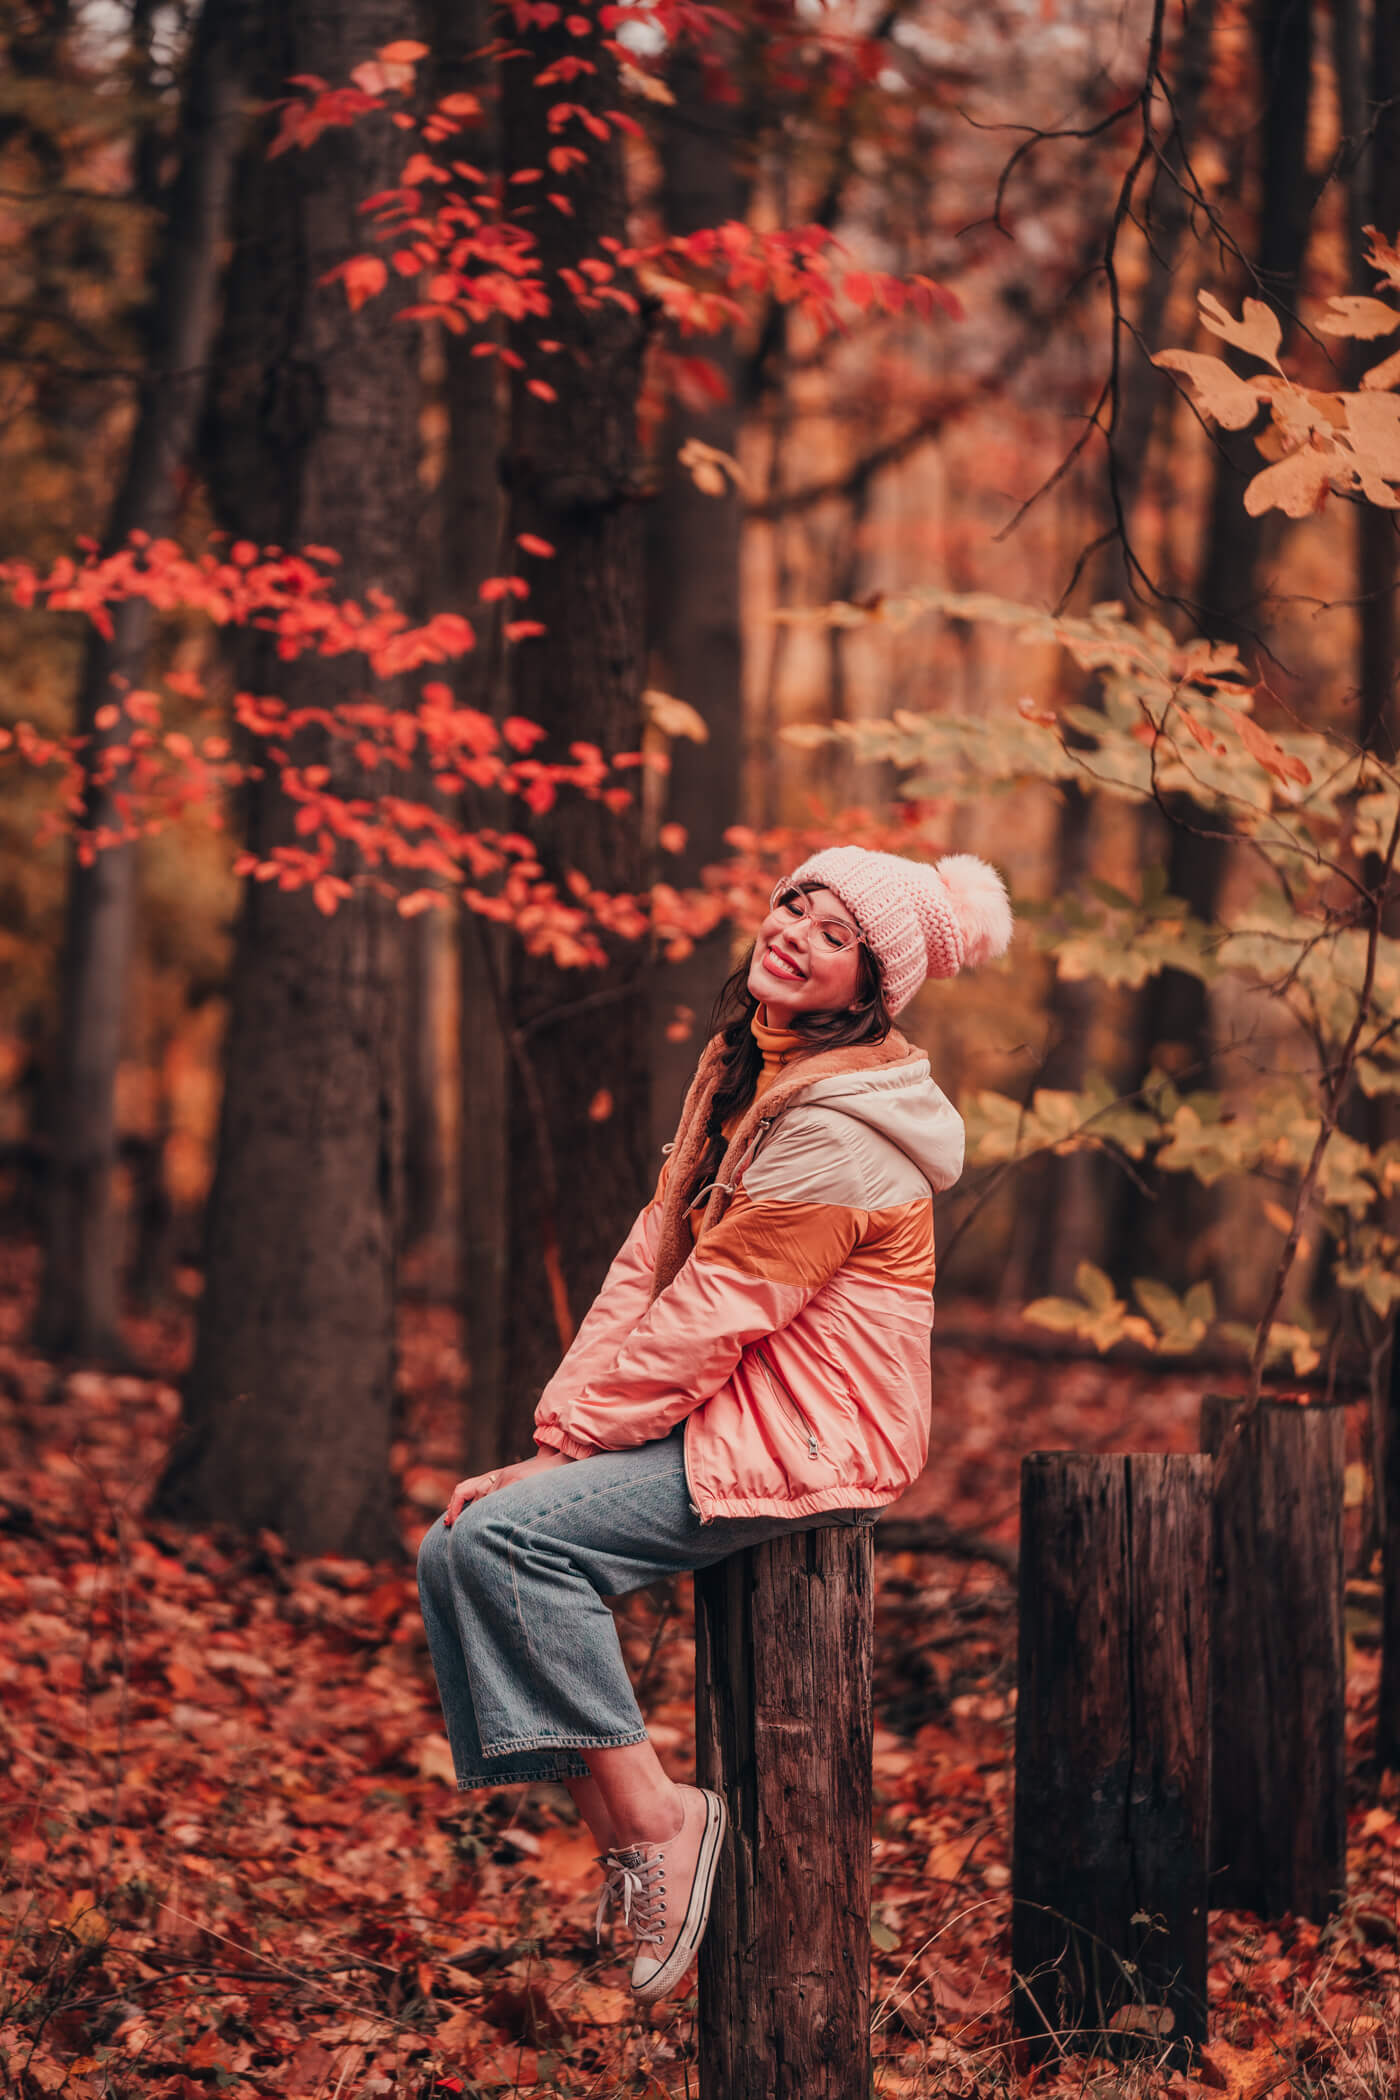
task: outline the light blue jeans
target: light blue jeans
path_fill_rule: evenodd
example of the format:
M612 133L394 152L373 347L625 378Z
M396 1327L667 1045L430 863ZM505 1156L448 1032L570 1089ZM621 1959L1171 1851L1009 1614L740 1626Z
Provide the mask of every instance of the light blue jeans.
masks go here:
M622 1746L645 1740L645 1726L625 1667L613 1615L604 1601L669 1576L706 1567L745 1547L818 1524L872 1522L878 1513L868 1508L823 1512L819 1517L719 1519L703 1525L692 1509L683 1467L683 1426L664 1439L622 1452L603 1454L520 1479L468 1506L449 1530L439 1518L421 1542L417 1583L459 1789L588 1776L581 1750Z

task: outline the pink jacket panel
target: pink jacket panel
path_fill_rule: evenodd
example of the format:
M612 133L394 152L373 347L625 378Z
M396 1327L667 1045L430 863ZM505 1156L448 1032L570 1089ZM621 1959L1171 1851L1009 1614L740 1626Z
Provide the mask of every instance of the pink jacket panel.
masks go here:
M658 1297L646 1304L638 1271L647 1256L647 1209L536 1412L536 1441L576 1457L651 1441L683 1421L690 1494L701 1517L814 1514L829 1508L885 1505L921 1471L927 1453L933 1265L932 1187L949 1185L961 1163L961 1123L929 1077L926 1058L913 1052L898 1066L823 1080L785 1108L750 1156L728 1206L708 1218L693 1253Z

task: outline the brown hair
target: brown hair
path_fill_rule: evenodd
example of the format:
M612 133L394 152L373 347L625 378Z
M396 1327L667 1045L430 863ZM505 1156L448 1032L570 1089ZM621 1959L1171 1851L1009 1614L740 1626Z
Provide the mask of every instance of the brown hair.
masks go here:
M722 1034L725 1047L718 1085L712 1097L706 1133L709 1142L687 1194L687 1207L716 1178L726 1147L723 1125L750 1105L762 1067L762 1054L751 1028L760 1003L747 987L754 950L752 944L743 961L720 988L711 1016L710 1035ZM884 1041L894 1023L885 1003L878 964L863 940L858 945L859 962L855 1006L831 1012L802 1013L793 1017L792 1030L810 1039L810 1054L858 1043ZM826 887L817 881L793 885L808 892Z

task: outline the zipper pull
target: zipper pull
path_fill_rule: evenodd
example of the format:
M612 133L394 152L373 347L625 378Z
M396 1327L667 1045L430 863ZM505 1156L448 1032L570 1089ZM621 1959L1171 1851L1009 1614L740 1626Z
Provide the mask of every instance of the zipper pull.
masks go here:
M809 1429L808 1434L809 1453L814 1460L819 1456L818 1446L813 1432Z

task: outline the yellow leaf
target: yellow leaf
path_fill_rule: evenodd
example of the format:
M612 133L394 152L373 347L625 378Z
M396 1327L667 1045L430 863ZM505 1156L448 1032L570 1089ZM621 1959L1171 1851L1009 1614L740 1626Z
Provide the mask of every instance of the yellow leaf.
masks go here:
M1364 296L1343 295L1330 297L1327 312L1318 321L1319 330L1325 334L1361 340L1370 340L1389 335L1400 329L1400 311L1379 300Z
M1360 462L1375 469L1388 481L1400 481L1400 398L1393 394L1372 391L1345 396L1349 438Z
M699 743L708 742L709 732L705 720L693 706L673 695L654 688L647 688L642 697L648 721L669 738L683 738Z
M675 100L674 95L663 79L624 61L619 72L622 82L631 91L654 103L671 106Z
M1387 357L1382 363L1371 368L1360 378L1360 389L1367 391L1386 390L1400 384L1400 350Z
M731 480L737 488L746 488L748 484L746 473L737 459L728 452L692 436L677 452L678 462L689 472L696 487L706 494L722 495Z
M1376 273L1400 291L1400 246L1382 234L1375 226L1367 225L1362 229L1370 238L1370 244L1366 252L1366 258Z
M1281 324L1271 309L1261 301L1248 298L1244 301L1241 320L1236 321L1210 291L1202 290L1198 296L1202 325L1211 333L1266 363L1277 364L1277 354L1281 341Z
M1327 491L1336 464L1311 446L1306 446L1259 473L1247 486L1244 499L1245 509L1253 517L1275 508L1290 517L1301 518L1318 511Z
M1167 349L1155 355L1151 361L1157 366L1182 373L1191 387L1197 408L1208 418L1228 430L1246 429L1259 412L1259 398L1255 387L1237 375L1222 360L1205 354Z

